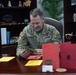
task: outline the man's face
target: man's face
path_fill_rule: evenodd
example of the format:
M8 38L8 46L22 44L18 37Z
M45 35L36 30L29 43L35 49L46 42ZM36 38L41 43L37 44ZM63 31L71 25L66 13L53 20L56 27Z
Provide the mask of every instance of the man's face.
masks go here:
M30 21L32 26L36 32L39 32L43 27L44 22L44 18L40 18L40 16L32 17L34 16L30 15Z

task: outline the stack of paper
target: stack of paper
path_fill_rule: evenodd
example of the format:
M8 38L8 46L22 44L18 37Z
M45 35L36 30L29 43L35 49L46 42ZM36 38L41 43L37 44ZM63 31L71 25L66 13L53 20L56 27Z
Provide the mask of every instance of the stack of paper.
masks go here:
M0 62L7 62L15 58L16 57L2 57L1 59L0 57Z
M24 65L27 66L37 66L41 65L42 61L43 60L30 60Z

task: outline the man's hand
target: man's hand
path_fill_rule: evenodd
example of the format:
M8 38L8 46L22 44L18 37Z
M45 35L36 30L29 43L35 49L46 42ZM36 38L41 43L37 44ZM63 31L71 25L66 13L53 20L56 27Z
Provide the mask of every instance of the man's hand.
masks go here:
M24 49L20 54L21 57L23 58L27 58L28 55L30 55L30 51L26 49Z
M43 56L42 55L42 49L35 49L35 50L34 54L37 55Z
M23 32L20 32L19 36L20 35L21 38L23 36Z

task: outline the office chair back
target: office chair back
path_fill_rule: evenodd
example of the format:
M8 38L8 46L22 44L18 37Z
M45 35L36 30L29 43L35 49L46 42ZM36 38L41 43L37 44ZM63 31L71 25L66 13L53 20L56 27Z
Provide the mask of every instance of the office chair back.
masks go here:
M45 23L49 24L55 27L60 33L62 39L63 41L63 28L62 23L61 23L58 21L52 18L45 17Z

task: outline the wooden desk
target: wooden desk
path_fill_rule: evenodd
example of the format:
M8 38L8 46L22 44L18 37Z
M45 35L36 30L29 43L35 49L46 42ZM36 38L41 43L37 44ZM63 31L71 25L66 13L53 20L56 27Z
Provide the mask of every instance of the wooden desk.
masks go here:
M76 70L75 70L67 69L69 70L65 73L60 73L56 72L50 73L42 73L41 70L41 66L33 67L28 67L24 66L27 61L25 60L20 59L16 58L8 62L1 62L0 65L0 75L3 75L1 74L6 75L6 74L9 75L76 75L75 71L76 73Z

